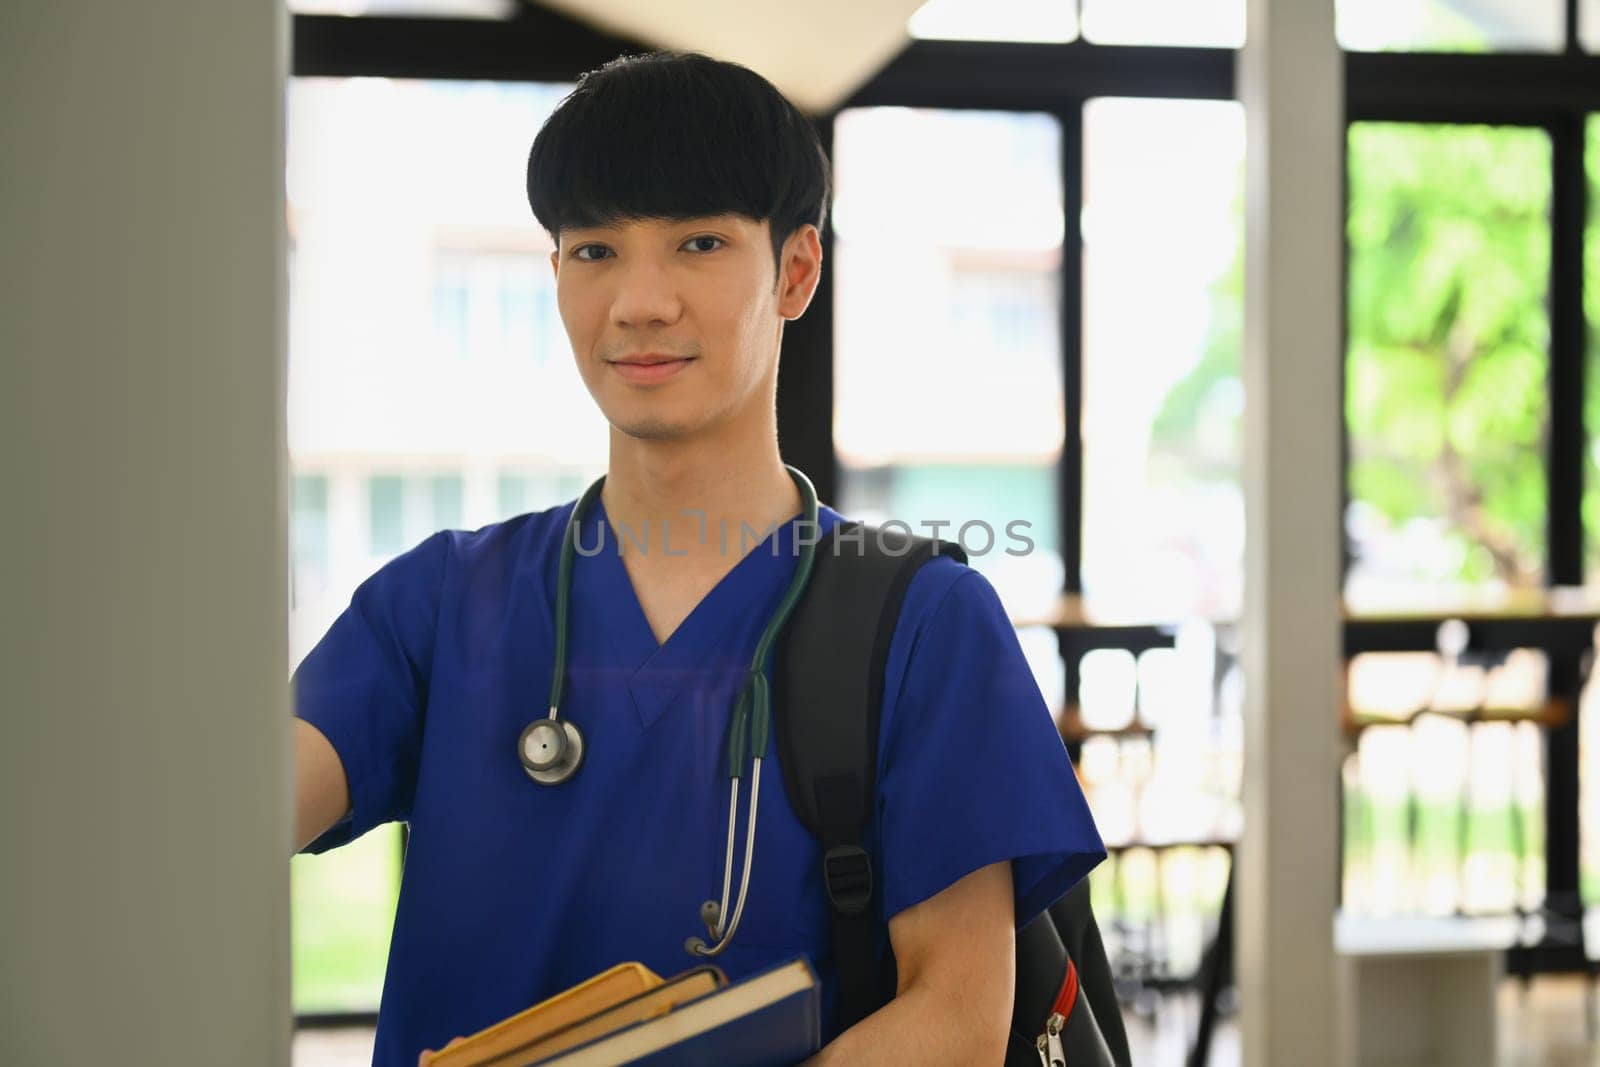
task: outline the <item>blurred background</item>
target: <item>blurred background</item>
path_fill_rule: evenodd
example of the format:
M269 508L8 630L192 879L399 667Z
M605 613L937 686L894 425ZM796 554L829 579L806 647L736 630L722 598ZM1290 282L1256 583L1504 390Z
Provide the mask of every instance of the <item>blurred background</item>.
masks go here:
M789 327L779 399L786 458L810 472L826 502L857 519L1028 521L1033 553L968 550L1005 599L1112 853L1091 880L1139 1063L1184 1063L1211 1015L1210 1063L1238 1062L1230 968L1217 947L1240 817L1243 676L1237 660L1245 533L1241 476L1244 122L1233 75L1245 32L1244 0L930 0L910 15L901 44L815 119L836 170L823 285L805 319ZM1600 0L1339 0L1336 19L1349 82L1345 230L1345 316L1344 415L1345 652L1340 897L1344 914L1503 919L1510 1062L1557 1062L1530 996L1572 1024L1572 1062L1589 1062L1597 937L1583 935L1588 906L1600 903L1600 755L1589 675L1596 615L1584 585L1600 585L1600 343L1600 84L1586 50L1600 48ZM547 237L530 215L522 182L528 144L580 72L649 42L522 0L294 0L287 136L292 593L290 667L300 661L368 573L438 528L472 528L571 499L606 466L606 425L579 380L556 308ZM297 1064L367 1063L403 856L402 827L386 826L340 851L293 859L293 985Z
M1243 109L1234 98L1234 53L1245 37L1244 0L931 0L909 17L910 46L817 119L836 171L825 284L787 351L829 357L831 381L780 388L784 443L850 517L1030 522L1032 554L973 553L1007 603L1113 854L1093 875L1094 897L1141 1062L1183 1062L1190 1050L1240 824L1242 689L1236 626L1243 578L1242 416ZM1346 913L1504 918L1513 981L1575 973L1592 993L1600 939L1582 936L1582 917L1600 898L1600 762L1588 676L1596 622L1581 585L1600 582L1600 444L1556 429L1597 425L1600 288L1600 215L1572 206L1600 203L1600 125L1594 96L1551 94L1578 51L1600 45L1600 1L1540 0L1340 0L1338 40L1350 54L1344 398L1346 422L1346 650L1341 897ZM622 50L646 50L539 6L474 0L351 3L293 0L296 71L287 93L290 250L290 449L293 472L291 664L308 651L366 574L437 528L472 528L570 499L605 468L605 423L581 387L555 304L547 238L526 207L522 170L532 136L581 71ZM397 824L334 853L293 859L293 956L298 1065L364 1062L360 1029L378 1007L403 850ZM1493 104L1442 106L1452 78L1514 77ZM1226 973L1212 1006L1224 1020L1210 1059L1237 1063ZM1590 326L1578 347L1552 343L1552 317L1577 307ZM1062 65L1048 81L1006 63L996 41ZM426 40L447 26L458 46L420 61L394 40ZM506 61L495 32L515 37L518 70L481 77Z

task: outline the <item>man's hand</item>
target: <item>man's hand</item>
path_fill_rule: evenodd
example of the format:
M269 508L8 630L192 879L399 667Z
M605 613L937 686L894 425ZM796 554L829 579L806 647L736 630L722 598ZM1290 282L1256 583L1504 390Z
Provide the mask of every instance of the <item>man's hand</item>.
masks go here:
M431 1057L435 1054L434 1050L426 1049L419 1055L418 1067L428 1067ZM455 1046L465 1040L463 1037L456 1037L445 1046L445 1050Z
M1005 1056L1015 983L1015 937L1013 889L1010 862L1002 862L974 871L938 894L897 914L888 925L899 981L894 1001L854 1025L809 1062L807 1067L841 1064L1002 1064Z

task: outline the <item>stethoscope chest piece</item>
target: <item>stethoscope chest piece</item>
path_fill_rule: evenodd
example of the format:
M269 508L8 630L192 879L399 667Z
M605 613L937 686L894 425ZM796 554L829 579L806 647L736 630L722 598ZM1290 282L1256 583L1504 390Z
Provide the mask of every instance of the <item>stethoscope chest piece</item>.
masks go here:
M564 719L547 717L536 720L523 731L519 743L519 753L525 772L536 782L546 785L556 785L565 782L575 774L584 759L585 747L581 733L573 723Z

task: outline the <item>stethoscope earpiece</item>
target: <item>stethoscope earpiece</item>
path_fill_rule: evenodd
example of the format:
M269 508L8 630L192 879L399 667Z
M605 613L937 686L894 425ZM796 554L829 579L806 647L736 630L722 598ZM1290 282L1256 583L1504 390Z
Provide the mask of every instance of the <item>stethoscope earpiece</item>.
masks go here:
M707 900L702 903L700 910L700 917L713 941L721 938L720 924L721 906L717 900ZM690 936L685 943L685 949L688 954L695 957L710 957L716 955L721 949L713 950L706 940L698 936Z

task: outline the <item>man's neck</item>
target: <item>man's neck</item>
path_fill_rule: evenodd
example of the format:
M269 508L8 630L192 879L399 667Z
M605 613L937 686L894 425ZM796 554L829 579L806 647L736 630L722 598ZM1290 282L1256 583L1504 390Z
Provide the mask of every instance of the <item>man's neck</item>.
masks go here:
M651 442L623 439L613 431L611 455L602 501L624 554L638 554L642 543L653 564L688 563L694 568L727 569L772 530L802 511L801 494L780 459L775 436L766 438L765 445L735 447L726 442Z

